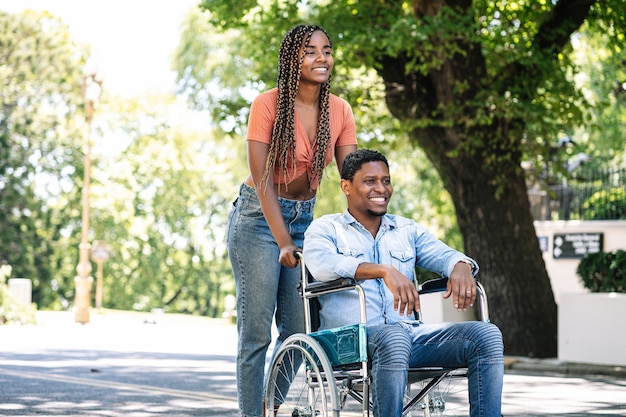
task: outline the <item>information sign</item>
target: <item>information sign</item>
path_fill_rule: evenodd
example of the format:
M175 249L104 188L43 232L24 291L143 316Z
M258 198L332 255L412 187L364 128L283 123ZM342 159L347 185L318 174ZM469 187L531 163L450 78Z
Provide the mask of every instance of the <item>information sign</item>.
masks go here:
M553 258L558 259L565 259L563 258L576 259L583 258L585 255L602 251L603 243L603 233L567 233L565 234L554 234L553 243Z

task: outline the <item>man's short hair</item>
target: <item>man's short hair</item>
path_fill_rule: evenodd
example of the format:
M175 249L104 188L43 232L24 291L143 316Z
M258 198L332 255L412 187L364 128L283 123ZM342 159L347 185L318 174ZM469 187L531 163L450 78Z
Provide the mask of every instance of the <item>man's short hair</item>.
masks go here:
M389 168L388 161L384 155L374 150L368 149L359 149L352 152L346 156L342 164L341 179L352 181L355 175L361 168L364 163L379 161L384 163Z

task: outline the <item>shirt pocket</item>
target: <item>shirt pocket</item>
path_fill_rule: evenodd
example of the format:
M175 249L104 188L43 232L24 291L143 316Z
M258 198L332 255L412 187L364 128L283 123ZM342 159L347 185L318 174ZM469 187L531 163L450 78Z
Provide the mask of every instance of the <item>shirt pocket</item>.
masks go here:
M364 255L364 251L360 249L356 248L352 248L344 246L338 246L337 250L341 255L348 256L355 258L363 258Z
M411 280L413 280L414 271L415 263L415 257L413 251L409 250L390 250L389 253L392 267L393 266L404 275Z

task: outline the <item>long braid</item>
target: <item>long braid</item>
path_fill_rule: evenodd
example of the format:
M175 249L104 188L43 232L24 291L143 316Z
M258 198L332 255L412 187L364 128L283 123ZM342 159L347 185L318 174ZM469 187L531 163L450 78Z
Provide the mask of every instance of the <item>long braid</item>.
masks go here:
M302 46L308 44L313 32L317 30L321 31L330 39L325 30L315 25L299 25L292 28L285 36L281 44L279 52L279 68L277 85L278 93L276 118L274 122L271 141L265 170L262 179L266 187L278 161L281 177L285 178L285 190L290 179L294 177L296 168L295 113L295 104L304 56L301 52ZM314 147L314 158L310 175L309 183L321 178L325 165L326 154L330 139L329 105L330 79L323 83L320 90L320 114Z

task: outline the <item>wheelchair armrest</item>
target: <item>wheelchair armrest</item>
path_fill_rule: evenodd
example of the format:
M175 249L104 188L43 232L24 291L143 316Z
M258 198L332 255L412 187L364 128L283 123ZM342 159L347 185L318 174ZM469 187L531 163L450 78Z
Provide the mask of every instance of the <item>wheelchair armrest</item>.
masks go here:
M487 296L485 289L479 281L476 281L477 289L477 293L478 315L481 321L490 322L489 315ZM446 291L448 278L436 278L424 282L419 289L419 294L427 294Z
M437 278L435 279L427 280L420 286L419 290L419 294L427 294L439 292L446 291L448 278Z
M308 294L319 294L329 292L334 292L335 290L346 289L356 286L356 280L352 278L340 278L330 281L315 281L307 284L306 289Z

